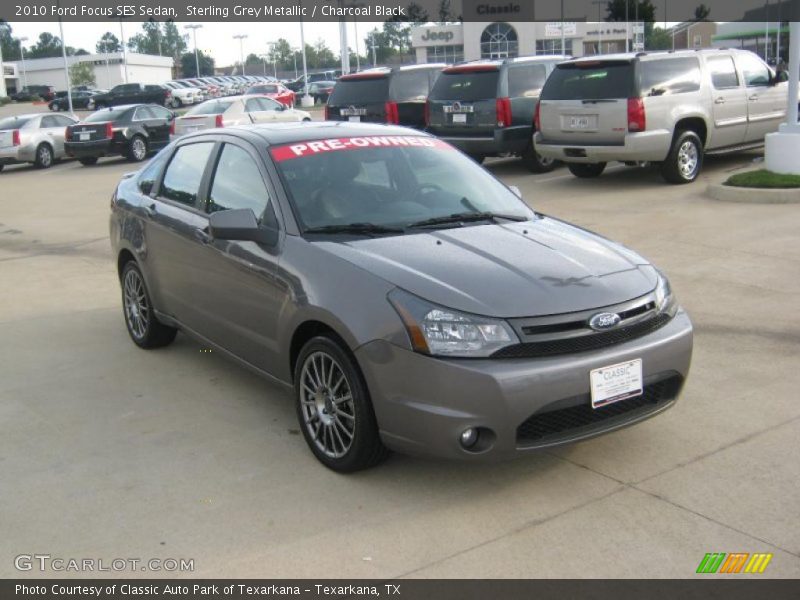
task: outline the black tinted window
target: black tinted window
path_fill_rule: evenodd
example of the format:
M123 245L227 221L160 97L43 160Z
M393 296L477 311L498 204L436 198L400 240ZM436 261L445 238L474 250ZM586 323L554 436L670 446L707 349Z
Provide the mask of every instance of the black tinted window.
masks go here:
M673 58L650 61L642 61L641 66L641 87L642 95L657 96L692 92L700 89L700 76L699 63L696 57L688 58Z
M443 73L437 78L429 97L434 100L453 100L472 101L496 97L499 71L482 71Z
M380 103L388 100L389 82L388 76L387 77L373 78L347 80L341 80L336 83L328 104L337 105L362 104L369 103Z
M728 56L719 56L715 57L707 57L706 63L711 73L713 87L717 89L734 88L739 86L739 81L732 57Z
M226 144L223 148L218 162L210 192L208 210L210 212L235 209L252 209L257 218L261 218L269 202L269 195L259 170L253 158L244 150L234 145Z
M509 97L534 97L538 95L547 78L546 67L543 65L523 65L509 68L508 73Z
M206 166L210 153L213 148L213 143L207 142L187 145L179 148L174 155L166 171L160 190L161 197L191 206L195 206L202 176Z
M634 72L633 65L629 62L585 61L558 66L547 80L541 94L542 99L564 100L599 99L612 99L632 97L634 88Z
M415 100L425 100L429 91L429 80L427 70L419 69L420 70L401 71L394 74L391 79L390 92L392 100L399 102L405 102Z

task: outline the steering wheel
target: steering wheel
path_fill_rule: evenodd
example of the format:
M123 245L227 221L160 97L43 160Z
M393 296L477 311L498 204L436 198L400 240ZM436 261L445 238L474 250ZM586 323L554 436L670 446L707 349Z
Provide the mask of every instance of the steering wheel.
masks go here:
M419 185L411 201L416 201L428 193L436 191L442 191L441 186L431 183L426 183Z

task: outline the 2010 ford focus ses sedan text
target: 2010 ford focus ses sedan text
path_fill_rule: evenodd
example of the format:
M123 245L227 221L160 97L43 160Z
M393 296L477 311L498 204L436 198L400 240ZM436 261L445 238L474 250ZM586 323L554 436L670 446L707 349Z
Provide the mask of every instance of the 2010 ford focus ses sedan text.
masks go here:
M298 420L308 445L322 464L339 471L354 471L376 464L391 451L476 460L511 456L604 433L658 414L674 403L689 372L693 326L675 299L666 278L641 256L602 237L531 210L515 193L457 150L438 139L405 128L356 123L299 123L209 130L184 136L163 150L143 170L121 181L112 199L111 236L121 282L125 323L134 342L144 349L167 345L180 329L294 390Z

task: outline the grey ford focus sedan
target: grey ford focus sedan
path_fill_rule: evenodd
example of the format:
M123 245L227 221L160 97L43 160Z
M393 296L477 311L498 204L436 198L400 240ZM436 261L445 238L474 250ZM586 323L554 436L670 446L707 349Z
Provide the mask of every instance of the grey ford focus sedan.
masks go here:
M692 350L692 325L676 300L664 275L638 254L597 235L532 210L509 188L447 143L417 131L398 127L340 122L290 124L209 130L182 137L160 152L145 168L121 181L112 198L111 238L120 278L125 322L133 342L144 349L170 344L179 329L266 376L294 389L298 421L310 449L323 464L338 471L355 471L378 463L391 451L472 460L504 458L605 433L659 414L675 402L688 374Z

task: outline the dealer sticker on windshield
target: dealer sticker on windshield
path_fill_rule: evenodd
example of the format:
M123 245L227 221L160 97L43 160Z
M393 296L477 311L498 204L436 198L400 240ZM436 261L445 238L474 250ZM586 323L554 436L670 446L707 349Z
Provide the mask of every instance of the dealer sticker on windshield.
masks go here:
M643 394L642 375L642 359L635 360L595 369L590 372L591 398L592 408L598 408Z
M332 138L279 146L270 149L270 153L276 162L330 152L370 148L393 147L412 147L446 149L454 149L450 145L436 138L424 136L363 136L361 137Z

